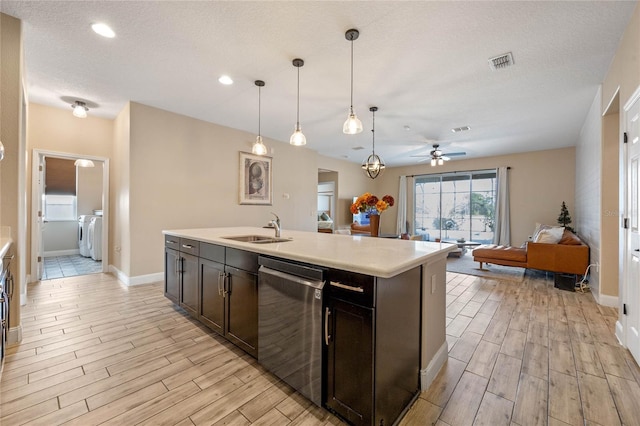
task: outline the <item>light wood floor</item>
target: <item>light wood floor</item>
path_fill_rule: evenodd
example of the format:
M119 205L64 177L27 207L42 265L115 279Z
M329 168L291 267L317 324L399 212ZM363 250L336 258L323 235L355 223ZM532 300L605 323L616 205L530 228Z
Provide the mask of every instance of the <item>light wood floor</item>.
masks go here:
M100 274L46 281L28 286L28 304L22 309L24 334L22 343L9 349L0 386L0 425L110 424L115 425L223 425L340 425L340 420L313 405L260 367L256 361L187 317L163 297L161 283L127 288L109 275ZM591 295L554 290L551 279L526 279L524 283L489 280L449 272L447 285L449 360L430 389L422 394L400 425L530 425L539 424L640 425L640 370L626 350L619 347L613 334L617 311L596 305Z

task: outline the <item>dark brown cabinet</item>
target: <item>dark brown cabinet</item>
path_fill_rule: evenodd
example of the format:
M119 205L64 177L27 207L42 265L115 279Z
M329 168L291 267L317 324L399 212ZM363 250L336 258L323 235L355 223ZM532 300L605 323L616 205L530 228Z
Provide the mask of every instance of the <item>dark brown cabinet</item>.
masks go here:
M224 270L224 264L206 259L200 259L201 289L200 321L217 333L224 335L225 317L225 300L226 276ZM224 260L224 247L223 249L223 262Z
M330 299L327 307L331 321L330 329L332 333L327 352L327 406L350 422L356 424L371 424L372 409L373 381L373 309L364 307L338 299Z
M227 318L226 335L229 340L253 356L257 358L258 330L258 278L256 274L229 266L225 266L228 281L227 304L228 313Z
M180 279L179 275L180 267L179 265L180 261L180 254L178 249L179 245L179 238L173 237L167 237L165 240L165 282L164 293L167 298L177 304L179 303L179 293Z
M199 280L198 269L199 258L190 254L180 253L180 270L181 274L180 293L180 306L184 309L191 315L197 318L198 316L199 297L198 292L198 284Z
M420 332L421 269L417 267L394 277L386 279L342 271L330 270L325 311L326 377L325 406L354 425L392 425L419 393L420 344L416 337Z

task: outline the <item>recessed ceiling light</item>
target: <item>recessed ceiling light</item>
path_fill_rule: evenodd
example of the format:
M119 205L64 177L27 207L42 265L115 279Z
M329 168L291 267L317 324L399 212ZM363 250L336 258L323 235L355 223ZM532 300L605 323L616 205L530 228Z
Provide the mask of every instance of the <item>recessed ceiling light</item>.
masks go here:
M228 85L229 85L233 84L233 80L229 76L225 75L221 75L218 80L221 84Z
M470 126L460 126L462 127L452 128L451 131L455 133L459 132L466 131L470 130Z
M404 125L404 130L406 131L410 131L411 129L412 128L408 125Z
M115 33L107 24L101 23L96 23L91 26L93 30L93 31L102 36L108 38L113 38L115 37Z

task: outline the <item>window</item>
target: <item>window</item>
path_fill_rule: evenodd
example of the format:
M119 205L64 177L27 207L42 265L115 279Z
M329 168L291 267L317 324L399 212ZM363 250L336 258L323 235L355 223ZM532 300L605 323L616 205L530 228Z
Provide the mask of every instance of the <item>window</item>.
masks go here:
M413 233L425 235L431 242L437 238L444 240L464 239L484 243L489 243L493 241L495 222L496 170L463 172L434 175L424 175L415 177L414 192L414 226Z
M73 160L49 157L45 157L45 192L43 196L44 218L49 221L61 221L76 220L76 167Z
M51 221L61 221L76 220L76 197L69 195L44 195L44 215L46 220Z

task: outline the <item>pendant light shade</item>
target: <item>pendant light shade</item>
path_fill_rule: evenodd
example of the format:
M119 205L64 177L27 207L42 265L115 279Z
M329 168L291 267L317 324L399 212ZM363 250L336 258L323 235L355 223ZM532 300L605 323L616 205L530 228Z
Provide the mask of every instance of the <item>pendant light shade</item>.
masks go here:
M82 118L86 118L88 109L86 106L85 102L79 101L74 101L76 102L70 106L73 108L73 114L75 117Z
M385 166L383 159L379 156L375 154L375 112L379 109L374 106L369 109L372 113L372 139L373 143L372 148L372 154L368 156L366 160L362 163L362 168L367 176L372 179L374 179L381 175L384 172Z
M253 145L252 149L252 153L256 155L264 155L267 153L267 149L263 142L261 134L261 87L265 87L265 82L261 80L256 80L255 84L258 88L259 95L258 110L258 135L256 141Z
M297 103L296 124L294 132L290 138L290 145L301 146L306 144L306 138L301 130L299 116L299 105L300 83L300 69L304 64L304 60L297 58L292 61L293 66L297 68Z
M362 132L363 130L362 122L358 119L354 111L353 106L353 41L359 37L359 31L355 29L349 29L345 34L345 38L351 42L351 61L350 102L350 106L347 119L344 123L343 128L343 133L348 134L356 134Z

